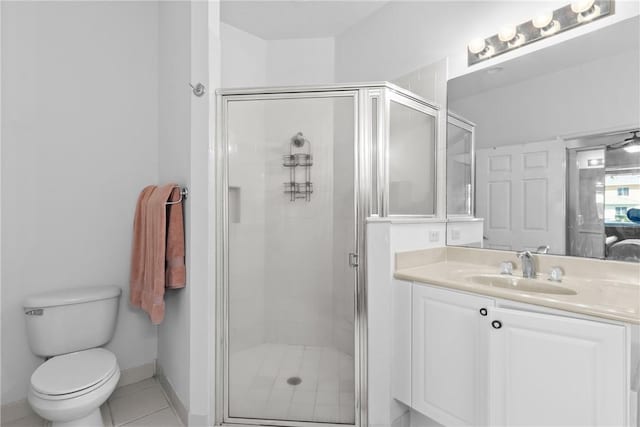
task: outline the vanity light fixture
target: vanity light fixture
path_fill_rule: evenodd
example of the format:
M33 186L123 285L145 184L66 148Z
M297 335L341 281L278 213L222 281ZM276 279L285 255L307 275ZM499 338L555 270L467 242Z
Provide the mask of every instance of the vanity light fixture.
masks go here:
M468 46L468 51L480 58L488 58L495 52L492 46L486 44L485 40L481 38L476 38L471 41Z
M599 16L601 12L599 5L595 4L595 0L578 0L571 3L571 10L577 14L577 20L581 23L590 21Z
M510 25L502 27L498 33L498 37L501 42L507 43L509 47L513 47L518 46L524 43L525 38L522 34L518 33L517 27L513 25Z
M614 13L614 0L575 0L565 6L555 10L547 10L539 13L529 21L516 25L507 25L500 29L498 33L485 39L473 39L467 47L468 66L472 65L517 48L553 35L588 23Z
M532 20L532 25L540 31L540 36L545 37L554 34L559 30L560 26L559 22L554 19L554 12L550 10L544 11L535 16Z

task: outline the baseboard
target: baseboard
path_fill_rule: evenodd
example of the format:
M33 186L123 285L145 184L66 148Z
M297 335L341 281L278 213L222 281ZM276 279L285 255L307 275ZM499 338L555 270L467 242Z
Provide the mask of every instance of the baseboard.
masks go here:
M155 361L146 364L135 367L130 368L121 370L120 377L119 381L116 387L117 388L121 387L141 381L150 378L154 376L156 372L156 365Z
M17 401L2 405L0 408L0 425L2 425L34 414L26 398ZM122 370L121 371L119 382L116 387L120 387L135 383L154 376L155 374L155 361L143 365Z
M185 406L176 393L173 387L165 375L162 368L161 364L156 364L156 376L161 386L165 392L177 414L184 426L190 425L188 412Z

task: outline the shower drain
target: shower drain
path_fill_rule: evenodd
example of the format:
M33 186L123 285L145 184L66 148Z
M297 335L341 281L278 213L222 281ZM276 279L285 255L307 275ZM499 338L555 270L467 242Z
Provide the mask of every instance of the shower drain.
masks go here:
M299 385L302 381L303 380L299 377L294 376L287 379L287 383L290 385L294 386Z

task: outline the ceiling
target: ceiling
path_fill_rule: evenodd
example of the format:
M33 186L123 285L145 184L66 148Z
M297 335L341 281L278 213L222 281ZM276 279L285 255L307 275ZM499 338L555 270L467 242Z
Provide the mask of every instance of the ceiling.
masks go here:
M388 2L383 0L363 1L348 0L344 1L309 1L305 0L289 1L272 1L268 0L256 1L234 0L222 0L221 5L221 21L266 40L290 39L299 38L324 38L338 35L384 6Z

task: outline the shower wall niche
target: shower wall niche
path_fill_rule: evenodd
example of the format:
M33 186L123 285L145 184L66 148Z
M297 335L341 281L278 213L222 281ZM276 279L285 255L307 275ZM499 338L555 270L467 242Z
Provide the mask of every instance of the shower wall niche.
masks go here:
M224 330L222 404L225 422L248 424L309 422L331 424L365 425L366 314L364 310L365 279L360 269L365 263L364 224L367 217L395 215L434 217L437 211L436 165L438 108L408 92L386 83L368 86L235 90L221 92L222 132L218 147L220 171L218 197L224 219L217 229L224 238L220 248L223 273L220 285ZM299 195L284 190L291 183L304 184ZM411 167L399 168L403 162Z

